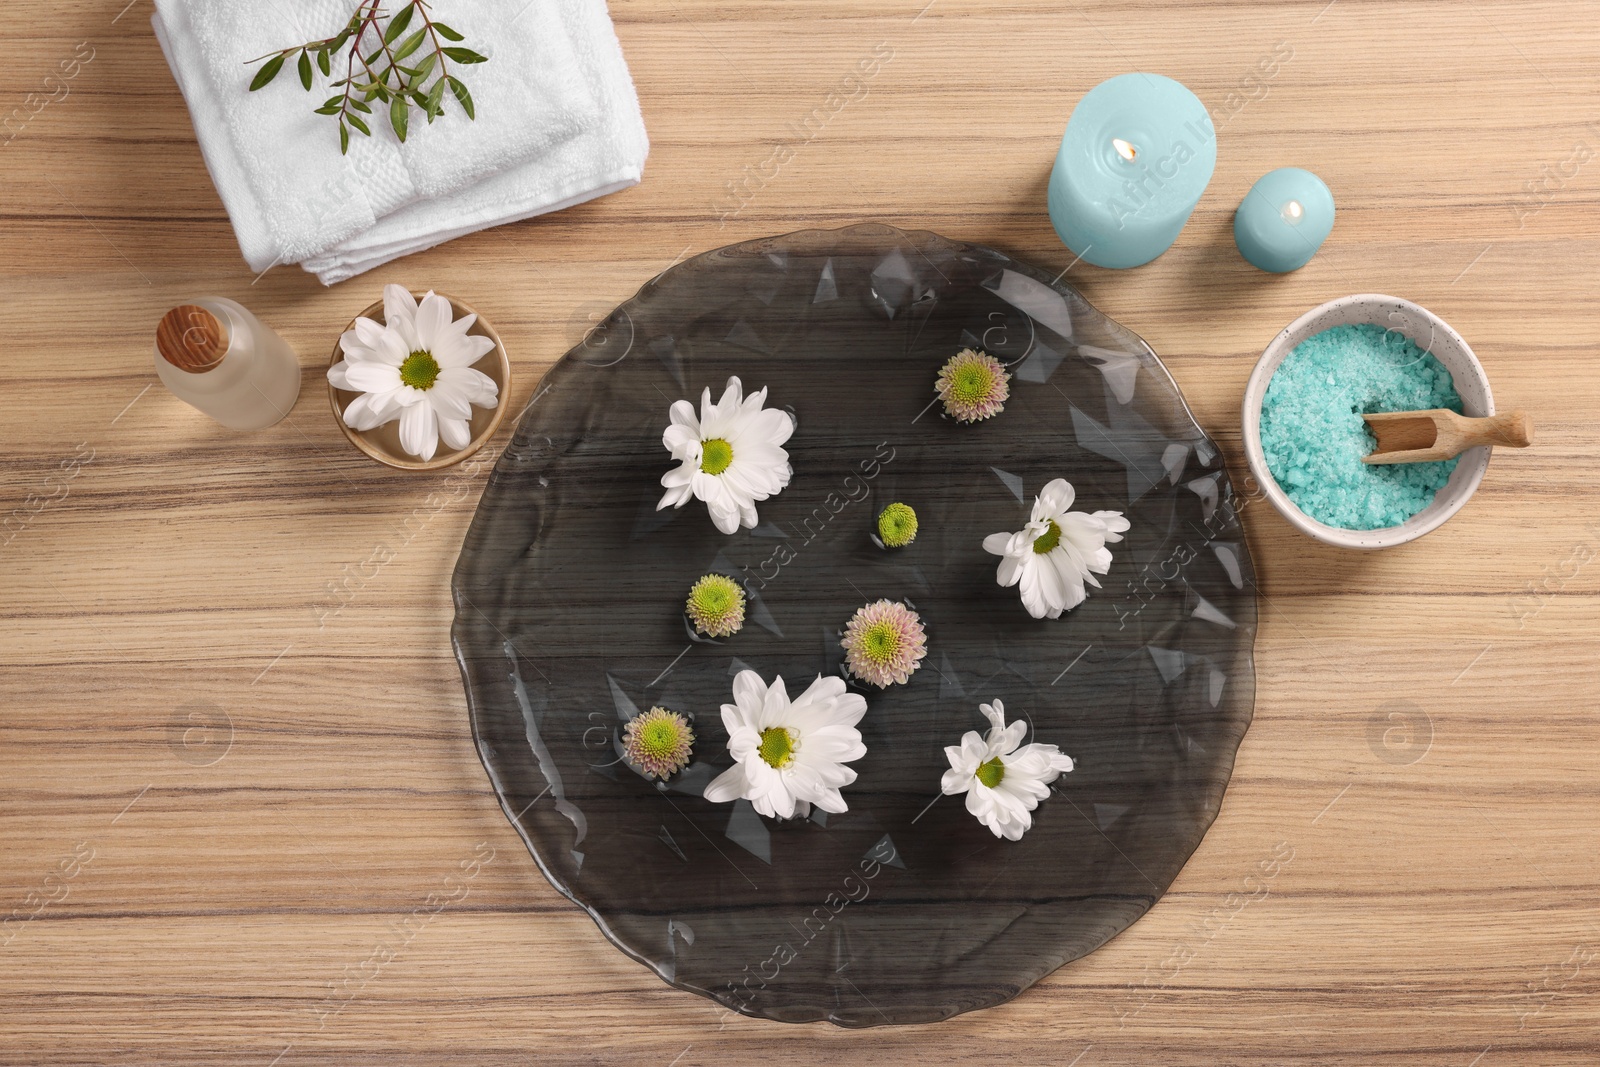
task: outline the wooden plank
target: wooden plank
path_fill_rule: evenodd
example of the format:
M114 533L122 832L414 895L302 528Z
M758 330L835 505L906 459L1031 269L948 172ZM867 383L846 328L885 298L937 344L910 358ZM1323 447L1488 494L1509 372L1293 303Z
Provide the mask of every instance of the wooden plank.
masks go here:
M23 507L64 459L93 452L78 477L1 547L0 918L78 856L65 896L0 931L0 1063L593 1064L992 1062L1079 1064L1591 1064L1600 1053L1600 890L1596 884L1600 661L1600 492L1599 337L1600 170L1588 163L1539 201L1526 190L1582 144L1600 146L1593 76L1600 40L1594 3L1175 0L1114 2L619 0L611 5L651 131L652 157L640 188L559 214L467 237L327 291L294 267L255 276L242 261L140 0L12 0L0 41L0 119L87 47L67 94L32 115L0 149L0 314L7 357L0 513ZM988 243L1055 271L1155 346L1242 479L1237 401L1260 349L1300 311L1345 292L1394 291L1436 310L1472 341L1503 403L1533 412L1536 447L1497 457L1475 501L1424 541L1376 556L1338 553L1301 537L1259 500L1245 509L1261 597L1256 710L1219 818L1164 900L1130 930L1007 1005L936 1026L854 1032L753 1022L669 987L608 944L590 920L545 883L502 814L473 751L449 641L449 576L484 476L441 507L425 503L444 477L406 477L368 463L345 444L327 409L321 373L339 329L387 281L429 285L468 298L496 322L512 353L518 402L592 321L678 258L745 238L866 218ZM1176 248L1131 273L1075 265L1043 215L1043 186L1071 104L1092 84L1128 69L1156 69L1189 83L1220 119L1218 171ZM208 291L239 298L285 335L301 355L306 384L288 422L248 438L227 433L168 396L151 373L151 330L167 307ZM1283 278L1255 273L1232 249L1231 211L1255 177L1281 164L1317 169L1339 197L1339 227L1316 261ZM894 57L770 179L737 198L727 191L837 90L860 56L884 42ZM495 852L465 900L435 917L371 980L349 977L477 845ZM350 597L328 602L328 584L396 540L403 549ZM1224 904L1280 844L1294 859L1247 908ZM1294 53L1269 80L1249 76L1280 41Z

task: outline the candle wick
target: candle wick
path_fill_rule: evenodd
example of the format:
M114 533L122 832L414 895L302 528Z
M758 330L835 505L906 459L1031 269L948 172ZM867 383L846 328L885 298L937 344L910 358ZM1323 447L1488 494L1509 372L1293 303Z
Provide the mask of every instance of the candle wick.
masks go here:
M1125 140L1118 138L1112 138L1112 144L1117 153L1126 160L1133 161L1138 154L1135 146Z

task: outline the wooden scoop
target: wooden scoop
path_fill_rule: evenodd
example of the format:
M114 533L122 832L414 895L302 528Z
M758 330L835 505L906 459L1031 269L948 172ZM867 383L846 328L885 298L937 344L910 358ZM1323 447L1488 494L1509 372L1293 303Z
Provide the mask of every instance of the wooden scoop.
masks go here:
M1469 448L1482 445L1503 445L1519 448L1530 446L1533 432L1531 419L1520 409L1504 414L1478 418L1466 417L1445 408L1420 411L1370 414L1362 416L1377 439L1376 449L1363 460L1369 464L1415 463L1447 460Z

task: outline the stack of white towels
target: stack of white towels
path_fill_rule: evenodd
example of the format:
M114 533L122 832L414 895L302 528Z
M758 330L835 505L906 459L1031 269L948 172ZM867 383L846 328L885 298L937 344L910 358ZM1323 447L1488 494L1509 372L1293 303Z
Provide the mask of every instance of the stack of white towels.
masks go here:
M268 87L249 93L256 57L337 33L355 11L357 0L156 0L155 32L188 105L204 158L253 271L296 262L330 285L397 258L478 230L563 208L638 184L649 147L638 100L603 0L432 0L430 13L466 36L462 44L488 56L489 62L454 69L473 95L477 117L471 122L447 92L445 114L429 125L415 108L404 145L382 121L373 121L371 138L352 131L349 153L341 156L336 120L312 111L335 92L326 83L343 75L343 57L306 93L291 62Z

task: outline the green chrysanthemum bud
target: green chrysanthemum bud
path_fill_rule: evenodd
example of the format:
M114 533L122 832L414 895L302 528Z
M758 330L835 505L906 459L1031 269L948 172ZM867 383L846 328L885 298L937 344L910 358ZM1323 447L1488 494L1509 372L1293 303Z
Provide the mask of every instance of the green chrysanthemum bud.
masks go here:
M878 517L877 526L879 537L885 546L893 548L905 547L914 541L918 530L918 522L915 510L908 505L900 502L894 502L885 507Z

